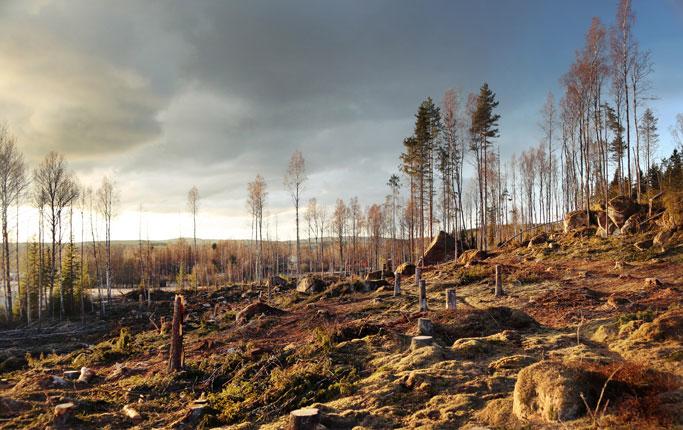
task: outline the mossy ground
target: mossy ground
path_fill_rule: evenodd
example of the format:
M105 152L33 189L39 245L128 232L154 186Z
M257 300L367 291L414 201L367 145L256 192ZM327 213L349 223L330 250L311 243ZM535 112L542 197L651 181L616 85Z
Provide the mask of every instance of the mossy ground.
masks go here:
M266 287L240 286L206 289L186 294L189 312L185 327L185 371L167 374L168 335L158 332L159 317L170 318L171 298L159 297L150 310L135 303L118 303L115 314L101 323L96 337L55 339L62 347L52 352L36 342L12 343L13 353L24 359L17 369L4 370L0 387L0 428L44 428L51 424L54 405L73 400L78 410L70 425L74 428L96 429L143 428L283 428L290 410L313 405L322 410L327 428L413 428L436 429L464 428L484 425L493 428L537 428L537 423L518 422L512 415L512 394L519 369L541 360L552 359L585 367L603 375L618 365L630 371L615 377L616 385L630 389L610 394L610 405L600 417L600 426L627 428L663 428L674 425L676 417L658 413L663 405L672 410L683 404L660 396L665 391L676 393L683 377L683 338L675 330L683 300L683 250L680 246L662 250L638 251L632 244L646 237L575 238L551 234L554 246L508 247L480 263L465 267L452 263L427 268L423 274L428 283L428 313L418 313L416 291L412 278L403 279L403 294L394 298L390 288L364 293L357 278L342 282L321 293L305 295L288 288L274 293L270 304L287 312L280 316L259 316L239 326L234 316ZM93 368L99 376L90 384L70 382L64 387L50 385L49 378L84 366ZM434 346L410 350L410 337L417 334L416 319L427 316L434 322ZM216 413L189 426L184 418L191 403L202 395ZM505 297L493 297L493 274L496 263L503 269ZM458 308L454 313L444 310L447 288L457 288ZM566 423L549 428L591 428L596 425L589 417ZM142 414L142 421L135 424L120 411L129 403ZM658 277L663 287L645 288L646 277ZM635 369L648 377L638 381Z

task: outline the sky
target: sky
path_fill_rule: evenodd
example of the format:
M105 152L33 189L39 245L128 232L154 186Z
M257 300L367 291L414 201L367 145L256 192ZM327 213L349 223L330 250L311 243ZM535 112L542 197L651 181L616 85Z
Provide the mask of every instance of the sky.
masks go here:
M500 100L500 149L504 158L539 143L539 113L549 90L561 97L560 79L580 49L593 15L611 26L616 12L616 0L562 2L539 0L516 1L300 0L169 1L11 0L0 2L0 120L7 124L32 168L51 150L63 153L82 184L96 188L105 174L114 178L121 197L113 227L113 239L165 239L191 235L192 223L186 209L187 191L196 184L201 196L197 236L210 239L249 238L251 221L246 208L246 186L259 172L269 184L265 220L270 238L293 239L294 211L282 179L291 153L299 149L305 156L308 174L302 201L314 196L323 204L357 196L364 205L384 201L389 175L398 172L403 139L412 133L416 108L427 95L439 103L446 88L475 93L485 80ZM635 35L643 48L651 50L654 66L650 106L659 118L661 155L670 153L674 146L668 129L683 110L683 0L634 0ZM31 226L19 228L23 238L36 234ZM36 215L28 208L22 208L26 219Z

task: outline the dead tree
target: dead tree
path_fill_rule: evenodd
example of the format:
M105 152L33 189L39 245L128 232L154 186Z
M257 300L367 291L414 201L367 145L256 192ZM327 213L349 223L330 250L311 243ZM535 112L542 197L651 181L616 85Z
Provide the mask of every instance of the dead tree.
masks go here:
M184 364L183 337L184 300L182 295L175 295L174 309L172 325L171 340L169 354L169 363L168 368L169 372L173 372L181 370Z

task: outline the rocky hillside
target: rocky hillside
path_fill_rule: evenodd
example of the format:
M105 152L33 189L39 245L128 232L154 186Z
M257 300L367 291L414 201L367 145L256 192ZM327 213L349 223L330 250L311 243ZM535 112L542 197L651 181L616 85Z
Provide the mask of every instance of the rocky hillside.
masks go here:
M420 311L415 277L405 268L400 294L394 294L393 278L373 280L310 277L296 285L291 279L275 278L266 285L236 286L185 293L187 313L184 329L184 371L167 373L172 294L157 294L152 309L142 308L133 301L119 305L115 320L92 328L97 335L54 327L55 337L26 339L3 335L3 372L0 384L0 428L179 428L270 429L289 428L292 410L314 408L299 428L360 429L414 428L435 429L470 428L675 428L683 424L683 232L674 229L664 242L652 244L656 231L600 237L590 227L539 235L529 242L511 243L486 253L467 252L459 261L425 267L427 311ZM494 296L495 266L501 274L503 295ZM456 310L447 309L446 291L456 291ZM62 348L46 355L45 345L52 342Z

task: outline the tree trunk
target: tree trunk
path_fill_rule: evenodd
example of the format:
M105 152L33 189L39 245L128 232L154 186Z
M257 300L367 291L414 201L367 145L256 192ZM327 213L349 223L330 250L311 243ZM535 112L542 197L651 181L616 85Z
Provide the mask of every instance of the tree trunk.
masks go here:
M181 370L184 365L183 336L184 301L183 296L176 294L174 302L174 309L172 325L171 341L169 351L169 360L168 371L173 372Z

